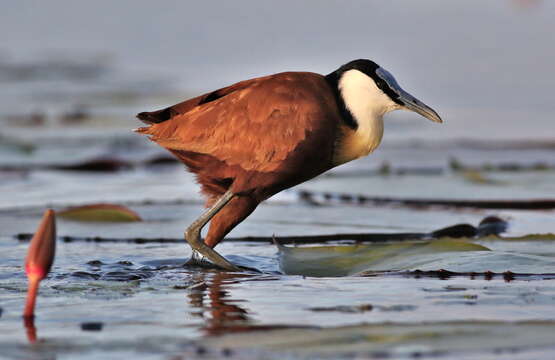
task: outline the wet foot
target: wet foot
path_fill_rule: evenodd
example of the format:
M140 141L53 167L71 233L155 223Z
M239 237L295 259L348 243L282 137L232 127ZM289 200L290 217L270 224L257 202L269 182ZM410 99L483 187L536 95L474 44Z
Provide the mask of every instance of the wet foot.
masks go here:
M194 250L190 258L184 265L186 267L197 267L205 269L214 269L230 271L212 262L206 257ZM257 269L249 267L233 264L234 267L237 268L237 271L247 271L252 272L261 273L261 271Z

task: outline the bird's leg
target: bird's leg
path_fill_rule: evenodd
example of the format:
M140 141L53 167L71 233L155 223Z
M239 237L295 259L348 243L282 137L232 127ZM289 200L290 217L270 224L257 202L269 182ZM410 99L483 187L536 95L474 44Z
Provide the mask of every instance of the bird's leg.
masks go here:
M190 261L195 262L199 261L198 254L203 256L218 266L226 270L233 271L241 271L238 267L232 264L217 252L203 242L201 238L201 230L208 222L215 215L235 196L229 189L225 194L220 197L215 203L189 226L185 232L185 238L193 250L193 254Z

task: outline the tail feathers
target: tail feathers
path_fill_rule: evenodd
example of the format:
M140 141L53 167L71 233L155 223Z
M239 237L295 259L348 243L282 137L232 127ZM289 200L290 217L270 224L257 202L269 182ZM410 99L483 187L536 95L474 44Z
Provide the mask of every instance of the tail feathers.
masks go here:
M142 112L137 114L137 118L143 122L147 124L155 124L163 122L169 119L175 115L175 113L170 107L161 110L150 112Z

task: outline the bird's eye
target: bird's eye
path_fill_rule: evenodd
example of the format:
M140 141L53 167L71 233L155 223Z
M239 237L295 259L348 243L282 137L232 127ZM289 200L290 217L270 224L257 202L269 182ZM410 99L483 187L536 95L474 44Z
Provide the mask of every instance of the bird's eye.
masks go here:
M381 90L385 92L389 89L388 85L384 81L380 79L380 80L377 81L377 85Z

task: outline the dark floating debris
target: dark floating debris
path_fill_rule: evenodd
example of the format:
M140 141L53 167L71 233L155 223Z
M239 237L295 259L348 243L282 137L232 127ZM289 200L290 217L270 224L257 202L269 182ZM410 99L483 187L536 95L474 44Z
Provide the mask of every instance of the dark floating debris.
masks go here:
M102 331L104 324L101 322L86 322L80 324L82 332L83 331Z
M72 163L56 163L32 165L28 164L20 165L4 165L0 164L0 171L16 171L51 170L82 172L109 173L128 170L143 167L151 167L170 164L177 164L177 160L173 159L168 156L159 156L139 161L131 161L111 156L99 156ZM35 149L32 145L12 141L3 143L22 152L30 153Z
M437 230L431 233L431 237L434 238L450 237L455 238L470 237L468 238L474 237L478 234L477 228L469 224L459 224Z
M438 270L426 271L419 270L409 271L371 271L359 274L364 277L385 276L397 276L419 278L437 278L442 280L446 280L455 277L467 277L471 279L483 279L487 280L502 279L508 282L515 280L555 280L555 273L514 273L510 271L502 272L494 272L490 271L482 272L456 272L443 269Z
M177 164L177 161L164 156L156 157L140 161L130 161L116 157L106 156L100 156L72 163L29 164L18 165L14 164L6 165L0 164L0 171L23 171L52 170L82 172L110 173L144 167L151 167L172 164ZM35 146L17 142L11 141L3 144L19 151L29 153L35 150Z
M317 235L272 237L243 237L227 238L223 241L240 242L271 243L277 242L282 245L289 244L314 244L330 242L347 241L361 243L365 242L374 243L381 243L393 241L425 240L436 239L445 237L456 238L469 238L487 236L493 235L498 236L507 230L509 224L504 220L495 216L488 216L481 221L478 227L468 224L459 224L440 229L429 233L348 233ZM62 236L57 239L66 242L112 242L141 244L158 243L183 243L183 238L117 238L97 237ZM14 236L18 241L28 241L33 234L21 233ZM91 265L102 265L102 262L98 262L92 261L87 264Z
M67 163L59 164L55 163L51 164L33 165L24 165L20 166L16 165L0 165L0 171L22 171L45 170L76 171L103 173L102 172L110 173L122 170L128 170L135 166L135 164L121 159L109 157L98 157L74 163L66 164ZM29 152L33 151L35 148L30 148Z
M184 239L178 238L114 238L95 236L90 237L72 236L59 236L58 239L59 241L68 242L92 242L115 243L134 243L138 244L161 243L182 243ZM15 235L15 238L20 241L29 241L33 234L25 233L20 233ZM88 265L104 265L101 261L93 260ZM94 263L98 261L98 264Z
M55 170L74 171L102 172L114 172L126 169L130 169L133 165L131 163L115 158L105 158L101 157L101 158L92 159L78 163L66 165L53 165L48 167Z
M374 308L374 306L370 304L362 304L358 305L342 305L327 307L314 307L308 308L309 311L318 312L329 312L352 313L362 313L372 311Z
M463 163L455 157L451 157L449 160L449 167L452 171L461 172L469 171L476 172L486 171L487 172L491 171L504 172L514 172L537 171L544 171L551 170L555 169L555 165L542 162L538 162L527 164L523 164L512 162L496 164L487 163L480 166L470 166Z
M329 312L352 313L362 313L371 311L376 310L387 312L391 312L412 311L417 309L417 306L413 305L403 304L391 305L387 306L367 304L362 304L358 305L342 305L327 307L314 307L308 308L309 311L318 312Z
M372 206L381 205L400 205L421 208L437 206L444 207L491 209L541 210L555 209L555 199L496 200L465 200L431 199L398 198L382 197L368 197L361 195L356 195L340 193L321 193L304 190L299 193L299 197L303 202L308 203L322 205L326 202L337 201L342 204L347 204L361 206L368 205Z
M147 166L150 165L158 165L173 164L177 164L178 160L174 157L166 155L161 155L146 160L145 163Z
M482 220L477 228L469 224L459 224L437 230L431 233L431 238L440 238L445 237L458 238L469 237L467 238L478 237L483 237L493 235L497 236L507 231L508 223L504 220L495 216L488 216Z
M477 229L477 236L483 237L493 235L498 235L507 231L508 223L498 217L494 216L488 216L481 221Z

